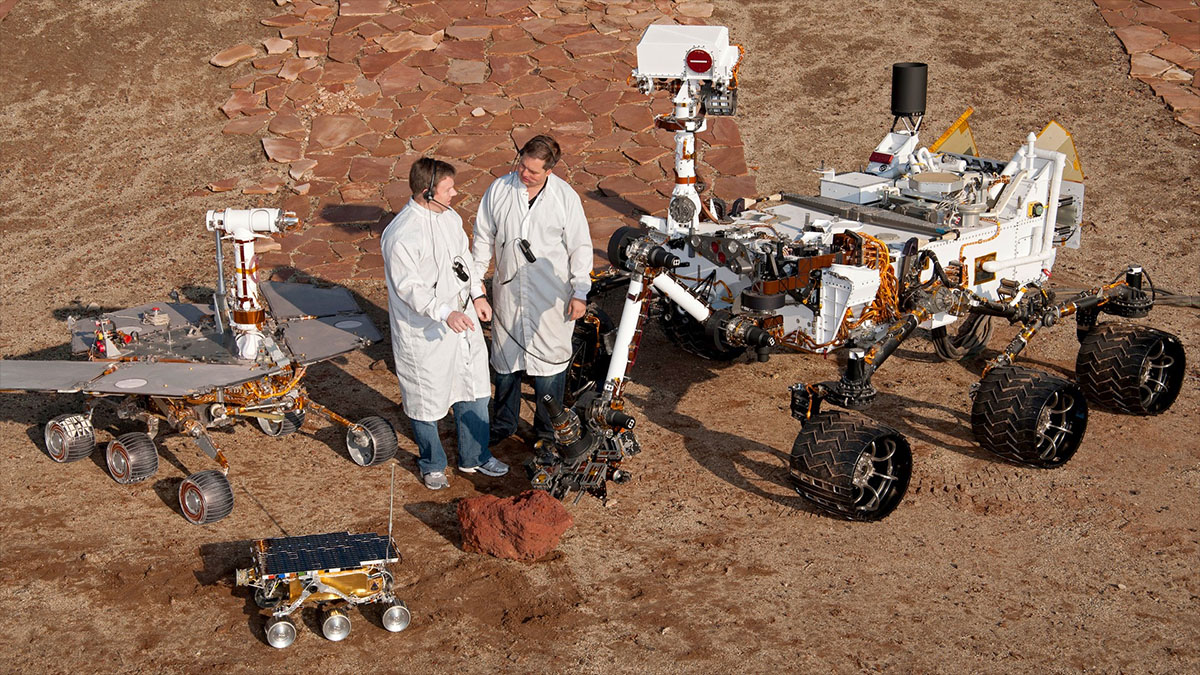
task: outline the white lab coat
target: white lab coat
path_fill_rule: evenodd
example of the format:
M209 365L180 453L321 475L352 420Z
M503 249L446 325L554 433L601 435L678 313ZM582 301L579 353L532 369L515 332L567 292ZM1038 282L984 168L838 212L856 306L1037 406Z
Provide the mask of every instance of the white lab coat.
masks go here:
M492 284L493 329L492 334L492 367L501 374L522 371L539 376L555 375L569 366L574 322L567 319L568 303L573 296L584 300L590 288L593 256L589 229L579 196L566 182L551 173L531 209L528 204L528 192L515 171L493 181L481 200L474 229L473 255L476 275L481 279L495 253L496 263ZM530 264L517 246L517 239L528 239L536 261Z
M453 270L455 259L461 261L468 274L473 273L467 239L460 216L451 209L437 214L411 200L383 231L381 242L388 292L388 306L394 359L405 412L411 420L435 421L445 417L451 404L491 396L486 347L471 298L482 294L481 277L471 276L469 281L461 281ZM462 311L476 323L475 331L453 332L444 321L451 311Z

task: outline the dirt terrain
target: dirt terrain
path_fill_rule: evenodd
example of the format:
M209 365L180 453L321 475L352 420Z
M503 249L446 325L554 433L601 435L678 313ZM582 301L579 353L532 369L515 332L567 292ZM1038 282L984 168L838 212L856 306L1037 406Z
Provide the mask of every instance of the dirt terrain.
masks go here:
M176 509L175 494L182 476L212 465L189 440L172 434L159 439L164 461L149 483L121 487L106 475L102 450L78 464L56 465L40 449L43 422L81 407L75 396L0 395L0 599L11 617L0 669L9 672L393 672L733 672L1198 672L1200 666L1200 312L1163 306L1143 321L1181 336L1190 360L1183 392L1171 411L1147 420L1093 411L1082 448L1069 464L1052 472L1016 467L984 454L970 438L967 392L983 363L939 364L927 340L908 341L874 380L882 392L871 413L902 431L914 445L913 485L897 512L879 523L850 524L815 513L787 486L787 458L799 425L787 415L787 385L833 377L833 360L791 354L721 367L678 353L655 328L648 331L628 394L645 451L627 466L636 476L604 505L589 497L569 506L576 523L550 558L530 565L482 557L460 550L453 502L478 493L513 495L529 486L520 470L501 480L453 474L451 490L433 494L421 487L394 376L370 365L389 351L381 344L315 369L307 382L314 399L349 416L380 413L402 431L396 483L399 594L413 610L412 628L395 636L355 613L351 637L338 645L322 639L311 616L294 646L281 652L265 645L258 608L232 581L250 538L346 530L385 531L389 471L353 466L335 428L319 424L285 441L268 438L246 424L217 435L230 458L237 505L230 517L207 527L188 526ZM857 167L887 130L890 63L907 59L930 64L927 143L969 106L982 153L1006 160L1025 135L1055 118L1073 133L1087 177L1084 247L1059 256L1053 281L1069 289L1106 282L1131 261L1145 265L1159 287L1200 296L1200 137L1176 121L1146 85L1128 78L1129 58L1090 0L894 3L720 2L709 23L729 25L733 40L745 45L738 120L760 192L814 192L819 162L844 170ZM179 0L20 0L0 24L5 69L0 74L0 358L68 358L66 317L134 305L213 285L212 238L202 230L204 209L272 203L273 198L204 192L215 178L260 175L266 163L258 138L220 134L231 75L207 64L209 57L238 42L256 44L275 33L258 21L278 11L271 1L185 3ZM1070 375L1078 345L1068 324L1035 340L1022 357L1027 364ZM383 326L387 292L377 280L347 284ZM97 417L98 441L132 429L106 411ZM497 454L516 465L528 450L510 441ZM1006 328L993 338L993 351L1014 334Z

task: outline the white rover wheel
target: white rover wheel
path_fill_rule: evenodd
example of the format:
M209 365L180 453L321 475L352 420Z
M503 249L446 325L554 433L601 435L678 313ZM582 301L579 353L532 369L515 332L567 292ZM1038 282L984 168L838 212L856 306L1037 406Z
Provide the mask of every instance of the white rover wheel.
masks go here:
M381 617L381 621L384 628L390 632L399 632L404 630L410 625L411 619L411 613L404 602L397 600L383 611Z
M345 639L349 635L351 628L351 623L348 615L342 608L327 610L321 624L322 633L329 641L340 641Z
M274 437L282 437L290 435L299 430L303 425L305 418L305 412L303 409L293 410L283 413L283 419L276 421L260 417L256 419L260 428L267 436Z
M206 470L189 475L181 484L179 490L179 503L182 514L191 523L201 525L211 523L226 517L232 511L234 498L232 488L226 476L217 470Z
M158 467L158 454L154 443L148 434L141 432L130 432L122 435L108 444L106 451L106 463L110 474L117 483L130 484L141 482L154 475Z
M266 640L270 646L278 649L282 649L291 645L296 640L297 632L295 625L288 618L282 617L273 617L267 621L265 629Z
M44 438L46 452L53 461L61 463L72 462L90 456L95 447L95 439L92 424L84 414L65 414L53 418L45 425Z

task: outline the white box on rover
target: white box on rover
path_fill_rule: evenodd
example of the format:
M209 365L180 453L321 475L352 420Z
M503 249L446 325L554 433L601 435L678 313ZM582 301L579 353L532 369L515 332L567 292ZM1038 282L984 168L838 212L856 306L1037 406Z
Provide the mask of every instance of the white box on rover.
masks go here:
M740 53L737 47L730 45L728 29L724 27L700 26L650 25L647 29L637 47L637 73L645 77L671 79L727 80L732 78L732 71L739 61ZM711 67L707 69L697 68L697 64L689 63L689 55L695 52L704 52L711 61Z

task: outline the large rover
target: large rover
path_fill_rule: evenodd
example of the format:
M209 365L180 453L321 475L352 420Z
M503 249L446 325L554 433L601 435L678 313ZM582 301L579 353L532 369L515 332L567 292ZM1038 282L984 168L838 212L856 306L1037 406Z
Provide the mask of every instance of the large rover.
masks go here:
M1089 402L1121 414L1154 415L1169 409L1181 389L1185 368L1184 348L1176 337L1160 330L1099 317L1144 318L1156 301L1149 275L1138 265L1122 270L1109 282L1062 299L1046 285L1059 248L1080 246L1084 179L1070 134L1054 122L1026 138L1008 161L979 157L964 113L937 142L921 147L919 133L925 108L927 65L903 62L893 66L892 129L868 155L864 170L840 173L822 168L819 195L780 194L754 202L702 200L696 188L695 134L706 130L705 116L734 114L741 47L730 44L724 27L649 26L639 45L633 80L645 94L664 90L673 96L674 112L656 117L657 127L675 132L675 187L664 217L642 217L645 229L621 228L607 247L611 262L629 274L630 281L607 374L596 392L577 403L557 457L540 459L534 484L561 494L567 485L603 494L596 481L628 476L616 465L638 447L626 415L617 415L644 323L653 305L663 331L681 348L706 359L731 360L751 350L763 362L777 348L817 354L845 351L840 377L823 383L796 383L790 387L791 413L802 424L791 453L791 475L796 492L830 514L861 521L883 518L899 504L908 486L913 462L909 443L899 431L855 411L868 408L876 395L871 376L918 327L929 329L938 357L949 361L982 353L996 317L1021 326L1018 336L984 366L982 380L969 390L972 434L983 448L1013 463L1050 468L1067 462L1084 441ZM1035 334L1074 315L1080 345L1074 381L1014 363ZM586 455L575 451L581 436L591 438Z

